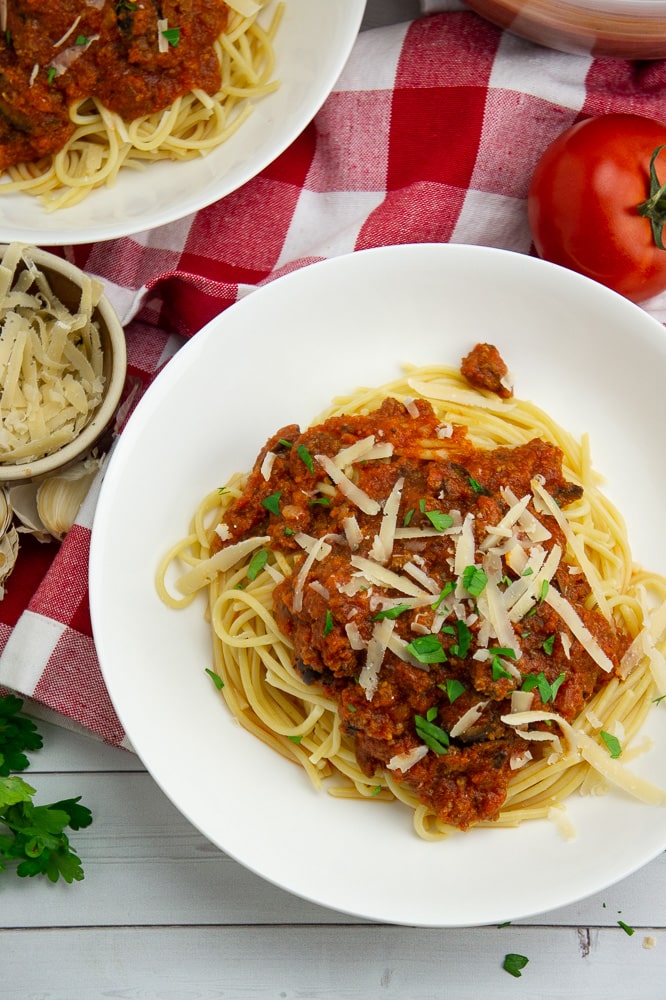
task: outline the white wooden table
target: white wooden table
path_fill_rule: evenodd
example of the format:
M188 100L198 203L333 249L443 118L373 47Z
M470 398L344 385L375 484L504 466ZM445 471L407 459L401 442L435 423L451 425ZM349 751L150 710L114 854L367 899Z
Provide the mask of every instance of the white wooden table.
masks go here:
M37 801L45 802L80 794L95 816L92 827L71 836L85 866L85 881L72 886L0 876L0 998L15 1000L198 1000L254 998L340 1000L474 1000L524 997L576 1000L663 1000L666 996L666 856L662 856L622 883L576 905L504 927L451 930L410 929L356 921L297 899L266 883L219 852L178 813L132 754L103 746L92 739L40 721L45 743L26 776L38 790ZM419 16L418 0L369 0L365 28ZM522 953L530 960L519 980L501 969L505 954ZM630 936L617 924L620 919L636 930Z

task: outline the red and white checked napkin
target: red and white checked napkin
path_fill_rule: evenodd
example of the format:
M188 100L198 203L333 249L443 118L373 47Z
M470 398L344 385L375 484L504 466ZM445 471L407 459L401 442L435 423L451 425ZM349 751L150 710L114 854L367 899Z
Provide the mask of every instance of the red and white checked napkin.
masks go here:
M452 9L360 34L347 65L324 107L288 150L251 182L216 204L172 224L113 242L64 249L69 260L101 277L126 326L129 361L128 389L137 399L180 344L210 320L259 285L319 259L373 246L414 242L450 242L480 244L532 254L525 199L533 166L550 141L580 117L627 110L666 119L666 60L638 63L552 52L501 31L450 0ZM106 692L91 633L87 591L87 560L97 481L63 544L41 545L26 537L0 609L0 684L25 696L35 712L49 711L64 724L77 725L115 745L129 745ZM666 321L665 294L644 305L660 321Z

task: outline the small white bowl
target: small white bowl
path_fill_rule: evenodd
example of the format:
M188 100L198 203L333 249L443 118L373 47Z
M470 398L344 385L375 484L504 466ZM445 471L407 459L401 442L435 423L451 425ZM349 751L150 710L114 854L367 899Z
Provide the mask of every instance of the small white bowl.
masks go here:
M127 363L125 338L123 328L113 308L107 298L103 294L93 312L93 317L99 327L103 356L104 387L101 401L77 436L71 441L52 453L33 461L22 463L0 462L0 483L34 480L61 470L82 457L92 449L107 428L120 401L125 380ZM30 256L46 276L52 289L62 303L75 312L80 302L82 273L77 267L53 254L38 248L30 247ZM5 251L6 246L0 246L0 254Z

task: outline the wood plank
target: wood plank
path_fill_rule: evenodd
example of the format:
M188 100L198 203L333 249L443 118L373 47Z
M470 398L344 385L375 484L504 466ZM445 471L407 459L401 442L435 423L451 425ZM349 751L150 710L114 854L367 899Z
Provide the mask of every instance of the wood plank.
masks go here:
M179 813L146 772L35 774L28 775L37 791L36 802L42 803L79 794L96 817L91 828L72 834L72 843L82 859L86 876L84 882L69 886L3 876L0 926L16 928L87 925L239 924L308 923L338 924L351 922L348 917L300 899L260 879L214 847ZM582 902L521 923L579 926L616 926L619 918L634 926L666 926L666 855L662 855L641 871L617 885ZM444 845L433 845L433 850L445 850Z
M643 1000L663 1000L666 971L666 930L628 936L619 929L592 930L521 928L433 931L371 926L353 927L263 927L248 933L246 928L93 929L73 931L0 932L3 966L0 997L13 1000L92 1000L117 996L127 1000L208 1000L230 998L234 1000L314 998L318 1000L435 1000L445 996L463 1000L477 1000L482 993L496 1000L514 1000L518 995L563 1000L606 1000L610 997L639 997ZM512 951L530 959L519 982L502 969L504 956ZM647 938L655 944L644 948Z

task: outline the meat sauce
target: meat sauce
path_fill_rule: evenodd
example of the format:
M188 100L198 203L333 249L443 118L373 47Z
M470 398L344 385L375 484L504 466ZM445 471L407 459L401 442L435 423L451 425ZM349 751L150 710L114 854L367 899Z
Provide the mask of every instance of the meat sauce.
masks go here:
M396 590L364 583L352 561L344 523L354 517L363 537L354 555L369 558L382 515L365 514L339 490L321 489L321 482L331 484L312 456L336 456L341 450L370 436L393 445L391 457L354 464L354 483L382 506L399 478L404 480L396 525L431 531L422 537L395 538L387 568L403 576L415 565L446 594L454 585L455 533L431 532L438 513L461 519L472 514L477 555L489 525L497 525L507 511L506 489L523 498L536 475L561 508L580 497L582 490L563 477L561 450L537 438L515 448L476 449L461 426L446 429L450 436L443 439L440 421L428 403L420 399L407 410L403 403L391 397L369 415L334 417L302 433L296 424L281 428L260 453L241 497L234 501L224 517L230 536L218 548L253 534L270 535L270 547L295 554L294 572L274 592L275 613L280 629L293 643L297 670L308 684L317 684L336 699L343 731L353 738L358 763L368 778L385 769L392 760L424 744L416 722L426 718L447 735L471 707L486 703L478 719L460 735L408 767L391 771L398 781L406 782L442 821L463 829L478 821L495 819L504 801L515 758L526 750L526 743L500 717L511 711L511 692L541 678L545 683L534 687L532 709L554 711L571 721L608 678L544 599L535 599L526 617L515 625L522 653L513 670L498 668L498 657L476 658L479 647L497 647L497 640L482 638L483 620L474 597L458 585L457 599L433 596L424 606L395 613L393 634L408 645L424 635L440 644L439 662L410 662L386 648L371 698L360 682L379 611L390 597L394 604L408 600ZM583 576L562 560L551 583L569 601L604 652L616 665L628 642L600 613L583 606L588 590ZM298 571L306 558L296 539L299 533L329 540L331 553L314 563L299 594ZM551 534L543 548L567 547L554 517L541 513L538 518ZM267 452L275 456L268 481L261 472ZM517 575L504 567L502 589ZM349 623L363 644L350 642ZM474 380L474 358L468 360L467 369ZM441 625L436 616L450 605Z
M171 105L175 99L198 87L212 95L220 87L220 65L213 46L227 24L227 5L219 0L110 0L59 0L55 3L38 0L12 0L7 5L7 29L0 37L0 169L55 153L64 146L74 130L68 111L71 104L91 96L127 121L159 111ZM167 50L160 53L158 21L167 23Z

